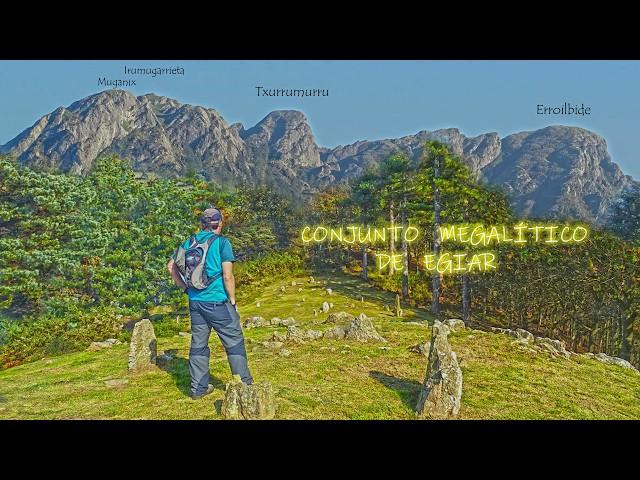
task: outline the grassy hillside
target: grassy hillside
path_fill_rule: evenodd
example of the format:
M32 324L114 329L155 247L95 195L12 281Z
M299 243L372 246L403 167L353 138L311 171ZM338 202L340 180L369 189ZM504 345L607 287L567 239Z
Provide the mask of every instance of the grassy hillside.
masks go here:
M328 283L311 284L307 277L276 281L251 293L244 292L240 316L294 317L306 328L324 330L327 314L312 315L325 300L334 303L333 311L342 311L374 317L373 324L389 343L383 344L321 339L300 344L286 344L291 356L281 356L258 344L269 339L274 331L285 332L284 328L267 327L246 330L250 365L255 380L268 380L273 384L278 404L277 419L412 419L418 392L426 371L426 358L409 351L409 347L430 338L429 313L405 307L405 318L396 318L383 307L394 303L391 294L370 287L357 279L337 273L316 278ZM128 345L121 345L97 352L83 352L45 359L0 372L0 419L217 419L225 383L231 375L222 348L214 334L210 343L212 380L218 390L198 402L190 399L188 365L189 337L177 336L158 339L158 352L174 349L178 355L169 366L134 375L127 372ZM450 334L450 341L460 360L464 378L460 419L640 419L640 373L580 356L555 359L544 354L525 352L508 336L472 330ZM328 286L335 292L329 298L324 291ZM303 285L291 286L292 279Z

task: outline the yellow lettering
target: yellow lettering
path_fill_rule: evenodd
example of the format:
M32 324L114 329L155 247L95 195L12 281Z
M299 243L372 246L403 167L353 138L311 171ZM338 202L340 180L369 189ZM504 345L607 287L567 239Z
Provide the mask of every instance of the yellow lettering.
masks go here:
M406 240L408 244L416 240L419 234L419 232L418 228L412 226L408 226L406 231L405 234L405 240ZM409 233L410 231L415 232L415 235L411 238L409 238Z
M313 236L313 240L317 242L321 242L325 240L328 234L327 228L319 226L321 227L317 227L315 231ZM317 234L321 231L322 231L324 232L324 236L321 238L317 238Z
M485 237L484 236L485 234L482 226L476 226L473 230L471 234L471 237L470 241L471 245L476 246L483 242ZM477 231L480 230L479 238L480 236L480 238L478 242L474 242L474 238L476 238L476 231Z
M456 241L455 233L455 229L456 229L455 225L451 225L453 226L441 226L440 229L440 238L443 243L449 240L450 239L454 241Z
M574 231L572 236L573 240L577 243L579 243L585 240L588 234L588 230L584 227L580 226L577 226ZM579 229L580 230L584 232L582 236L578 239L577 237L576 239L576 231L577 233Z
M469 231L468 233L469 225L465 225L458 228L458 236L459 242L464 243L468 243L469 241Z
M432 271L436 269L436 265L435 261L436 255L432 254L429 254L425 255L425 268L430 271Z
M571 238L565 238L565 232L571 229L569 228L571 227L567 226L566 226L562 229L561 233L560 238L563 243L569 243L571 240Z
M551 244L555 243L558 243L558 239L554 239L554 233L558 226L552 225L551 226L547 226L546 229L548 232L548 239L544 242L547 243Z
M388 266L390 262L390 255L378 253L376 253L376 257L378 264L378 269L381 270Z
M302 234L302 240L304 243L308 243L312 241L312 238L305 239L305 232L307 232L311 230L311 227L307 226L303 229Z
M514 243L525 243L527 242L525 238L524 237L524 232L527 228L526 224L524 222L520 222L518 225L514 226L514 228L517 232L518 233L517 240L514 241Z
M379 229L375 228L374 231L374 242L381 240L382 242L386 242L386 229L382 228Z

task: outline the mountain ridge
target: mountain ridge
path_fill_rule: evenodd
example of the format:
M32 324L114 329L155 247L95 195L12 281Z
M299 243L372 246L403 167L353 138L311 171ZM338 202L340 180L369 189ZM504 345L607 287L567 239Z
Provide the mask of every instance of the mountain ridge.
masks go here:
M215 109L182 103L176 100L151 93L138 96L124 90L106 90L76 101L67 107L61 106L38 120L0 148L0 152L14 157L21 163L29 166L83 175L89 171L94 160L102 154L113 153L131 159L133 168L142 175L170 177L196 173L222 186L262 184L274 187L293 197L302 198L325 187L345 182L380 163L385 157L398 151L404 151L413 159L420 158L425 140L439 140L449 145L480 178L503 188L511 195L516 212L522 216L543 217L564 217L597 222L602 222L609 207L623 189L635 181L624 174L608 153L606 139L584 128L553 125L537 130L514 133L501 138L496 131L468 137L457 128L449 128L378 140L361 140L331 148L318 146L305 114L296 110L275 110L249 128L240 123L229 124Z

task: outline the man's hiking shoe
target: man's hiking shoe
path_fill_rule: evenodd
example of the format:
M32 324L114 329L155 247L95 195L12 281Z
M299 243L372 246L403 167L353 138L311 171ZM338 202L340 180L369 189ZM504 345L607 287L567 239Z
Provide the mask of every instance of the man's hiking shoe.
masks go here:
M214 387L212 384L209 384L207 390L201 394L197 395L192 394L192 399L195 400L199 399L213 392L215 388Z

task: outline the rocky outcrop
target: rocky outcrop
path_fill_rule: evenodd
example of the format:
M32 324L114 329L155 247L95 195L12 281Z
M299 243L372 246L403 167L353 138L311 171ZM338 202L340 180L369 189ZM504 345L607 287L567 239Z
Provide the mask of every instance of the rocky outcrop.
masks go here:
M345 325L338 325L324 332L323 337L327 339L338 339L353 340L361 342L367 342L371 341L378 342L386 342L386 340L377 332L370 319L362 312L358 317L348 321Z
M89 172L97 155L112 153L131 159L134 170L146 176L172 177L194 172L224 187L244 184L274 186L295 198L303 197L324 187L347 182L394 153L402 151L415 163L422 157L424 141L437 140L449 145L454 153L460 156L476 175L507 190L519 216L576 218L589 221L601 220L618 194L632 182L611 159L604 138L579 127L551 126L537 131L516 133L502 139L494 132L468 138L456 128L420 132L396 139L361 141L331 149L317 147L305 115L298 111L274 111L247 131L239 124L230 125L213 109L184 104L168 98L152 94L137 96L123 90L109 90L92 95L46 115L0 149L26 165L81 174Z
M129 371L138 371L147 369L156 364L157 348L157 342L153 326L149 319L143 319L135 324L130 343L128 366Z
M247 317L243 323L243 327L247 329L262 327L279 326L297 326L297 321L293 317L289 317L285 319L282 319L278 317L274 317L270 320L266 320L266 319L260 316L253 316L251 317Z
M450 330L450 331L454 332L458 331L466 329L465 328L465 324L463 320L457 319L448 319L443 322L446 326L448 326Z
M100 342L92 342L86 350L89 351L98 351L104 349L113 347L114 345L118 345L122 343L117 339L116 339L111 338Z
M447 338L450 332L449 326L436 321L432 330L432 336L429 351L428 364L425 379L419 395L416 411L418 416L436 419L446 419L457 415L460 409L463 377L456 355L452 350Z
M355 316L347 312L341 311L342 312L337 312L329 314L325 322L326 323L334 323L332 324L341 323L346 323L351 321L355 319Z
M249 420L271 419L275 418L276 408L273 390L271 384L265 381L248 385L244 384L239 375L234 375L231 381L226 384L225 397L221 406L221 413L224 418L234 420L244 419Z
M635 370L637 373L639 370L626 360L622 359L622 358L610 356L604 353L592 354L594 353L587 353L586 355L591 357L603 363L610 364L614 364L624 368Z
M503 139L500 155L482 171L488 182L502 186L512 197L514 206L519 215L536 218L545 217L573 218L589 221L598 220L602 221L609 207L623 189L631 184L631 178L625 175L611 159L604 138L590 131L578 127L552 126L535 131L513 134Z

